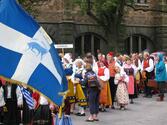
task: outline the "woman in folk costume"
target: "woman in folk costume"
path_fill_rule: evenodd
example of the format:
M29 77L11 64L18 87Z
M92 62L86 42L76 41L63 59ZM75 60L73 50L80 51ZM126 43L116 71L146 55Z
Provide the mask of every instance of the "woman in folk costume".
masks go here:
M86 97L85 98L86 91L86 87L82 85L83 76L84 72L84 64L82 60L81 59L77 59L74 64L75 66L74 70L73 68L73 73L71 79L74 85L74 90L75 96L79 106L79 112L75 115L81 116L85 116L85 113L84 108L87 104Z
M130 103L133 104L134 102L133 103L134 93L134 70L130 57L127 56L126 58L126 62L123 67L124 71L128 77L129 79L128 85L128 89L129 97L131 101Z
M164 99L164 91L166 83L165 85L165 83L167 80L167 74L165 64L164 59L162 54L158 54L158 57L157 62L155 66L155 80L157 81L159 90L160 92L158 101L163 101Z
M69 53L65 54L65 55L62 59L63 65L63 69L64 67L65 72L68 82L68 91L69 91L67 95L67 100L69 100L71 106L73 106L73 103L75 103L75 100L74 87L73 83L71 79L71 75L73 74L73 66L72 57L70 53ZM73 112L72 110L71 112ZM70 109L71 111L71 108Z
M115 68L116 72L116 73L114 81L117 86L118 84L117 88L116 95L117 102L120 107L121 110L125 110L125 106L128 105L129 101L129 97L128 92L127 85L129 81L128 76L126 74L122 73L121 72L120 68L118 67Z
M106 67L108 67L108 63L105 57L106 56L101 53L98 54L98 59L97 64L99 68L100 62L103 62Z
M73 72L72 69L72 63L73 65L72 61L72 57L70 53L69 53L65 54L65 55L62 59L63 65L66 75L67 76L71 76Z
M34 116L33 125L52 125L52 120L51 111L49 106L50 106L48 101L44 96L40 95L39 100L39 105L35 112L34 111Z
M116 62L113 56L114 55L113 52L109 52L107 55L108 66L110 73L110 77L109 81L111 94L112 100L112 109L115 109L114 104L117 87L117 84L114 84L115 75L116 73L115 69L116 65Z
M112 104L111 94L110 90L109 81L108 81L110 77L109 69L108 68L104 66L103 62L100 62L100 66L98 70L98 79L100 83L102 90L101 88L100 97L100 101L99 99L101 110L104 111L105 111L105 107L107 106L111 106Z

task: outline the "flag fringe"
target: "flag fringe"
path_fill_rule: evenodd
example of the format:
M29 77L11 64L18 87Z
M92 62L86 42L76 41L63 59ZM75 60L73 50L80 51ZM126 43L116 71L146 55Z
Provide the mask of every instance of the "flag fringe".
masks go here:
M45 97L48 101L53 103L55 107L59 107L57 104L56 104L49 98L39 91L31 86L25 83L17 81L18 80L13 80L5 77L1 75L0 74L0 78L4 79L5 81L11 84L15 84L28 87L34 91L36 91L41 95ZM68 91L57 93L61 96L63 96L62 105L60 107L64 107L65 103L64 105L64 100L65 100L67 95L69 91L67 90Z

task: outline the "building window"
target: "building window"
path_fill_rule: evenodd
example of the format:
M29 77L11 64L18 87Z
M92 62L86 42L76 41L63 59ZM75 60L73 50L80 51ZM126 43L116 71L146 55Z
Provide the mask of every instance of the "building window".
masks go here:
M150 49L148 50L153 51L154 49L153 45L152 44L147 38L140 35L133 35L131 36L125 40L125 53L129 54L134 53L139 53L147 49Z
M78 56L84 55L86 53L91 52L91 53L96 55L97 54L97 50L100 49L100 44L101 38L99 38L99 37L95 35L90 33L87 33L83 35L76 38L75 41L75 54L76 58Z
M138 4L147 4L147 0L135 0L135 3Z

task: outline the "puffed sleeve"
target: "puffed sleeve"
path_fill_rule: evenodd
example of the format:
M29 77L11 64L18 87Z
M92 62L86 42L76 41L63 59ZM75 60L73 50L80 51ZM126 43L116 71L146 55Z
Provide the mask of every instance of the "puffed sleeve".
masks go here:
M118 74L116 74L115 77L114 82L116 86L118 84L120 79L120 75Z
M129 81L129 77L126 75L123 76L125 77L124 82L128 83Z
M16 90L17 100L17 104L19 105L23 105L23 96L21 92L19 85Z

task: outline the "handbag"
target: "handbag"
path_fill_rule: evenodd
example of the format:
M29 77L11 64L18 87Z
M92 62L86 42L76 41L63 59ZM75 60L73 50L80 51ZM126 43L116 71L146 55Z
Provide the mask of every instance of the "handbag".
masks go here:
M151 79L149 79L148 82L147 86L154 88L158 88L158 85L156 81Z

